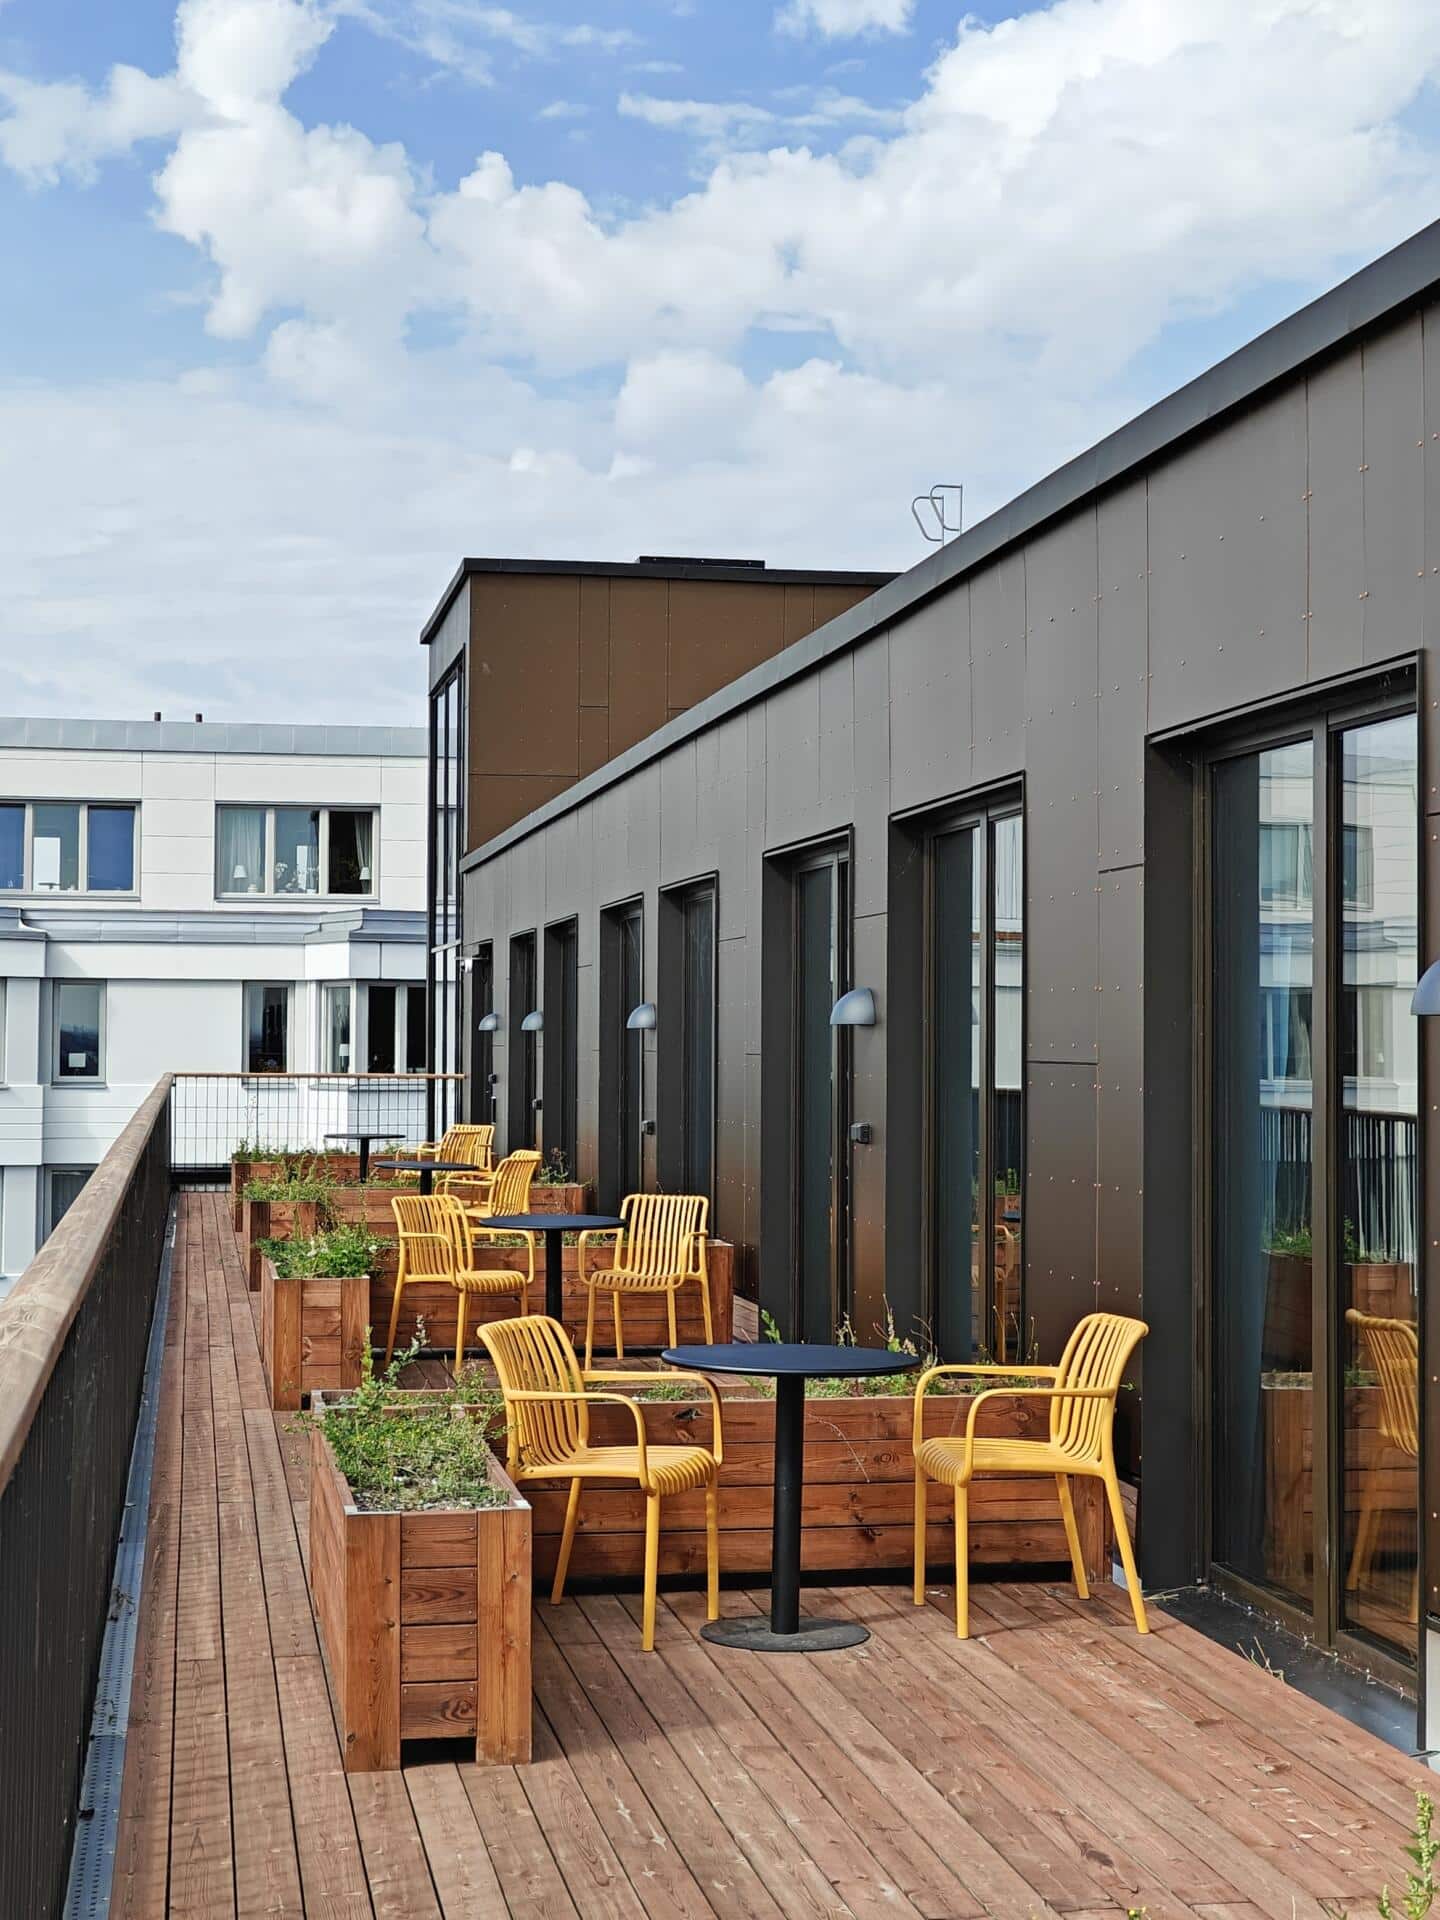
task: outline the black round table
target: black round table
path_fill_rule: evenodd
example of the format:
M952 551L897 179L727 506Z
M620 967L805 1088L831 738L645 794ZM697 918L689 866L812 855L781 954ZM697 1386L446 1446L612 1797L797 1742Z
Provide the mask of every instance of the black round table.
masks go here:
M771 1611L768 1620L761 1616L722 1619L705 1624L701 1636L714 1643L757 1651L824 1651L862 1644L870 1635L858 1622L801 1617L799 1604L806 1378L876 1376L911 1370L921 1364L917 1356L879 1349L842 1345L758 1342L671 1347L663 1352L666 1364L705 1372L773 1376L776 1383L774 1492L772 1543Z
M375 1141L389 1142L397 1139L394 1130L380 1130L364 1131L353 1130L325 1132L324 1139L328 1141L359 1142L358 1177L361 1184L365 1183L368 1178L371 1143Z
M548 1317L563 1321L563 1237L565 1233L618 1228L624 1224L621 1217L583 1214L534 1213L485 1217L481 1224L504 1231L539 1232L545 1234L546 1250L545 1310Z
M472 1163L423 1159L383 1158L373 1162L375 1169L387 1171L414 1172L419 1174L419 1192L423 1197L433 1194L433 1177L436 1172L477 1173L484 1170Z

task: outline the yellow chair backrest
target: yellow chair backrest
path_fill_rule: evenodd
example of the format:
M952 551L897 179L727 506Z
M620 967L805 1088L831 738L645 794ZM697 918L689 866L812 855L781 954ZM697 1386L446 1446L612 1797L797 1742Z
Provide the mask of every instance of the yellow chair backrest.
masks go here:
M407 1278L426 1277L451 1278L456 1266L455 1243L450 1214L456 1203L445 1196L397 1195L390 1201Z
M447 1132L444 1145L446 1150L437 1157L452 1159L488 1171L493 1157L494 1124L480 1125L465 1124L452 1127Z
M1355 1327L1377 1375L1381 1391L1379 1430L1383 1442L1409 1455L1418 1458L1418 1337L1415 1325L1405 1320L1368 1315L1353 1307L1347 1310L1346 1320Z
M549 1402L514 1401L512 1395L522 1392L583 1393L584 1383L574 1349L562 1325L544 1315L530 1315L485 1325L477 1330L494 1364L508 1415L508 1468L538 1470L564 1462L588 1442L588 1407L583 1399Z
M1115 1402L1130 1355L1149 1329L1138 1319L1106 1313L1087 1314L1073 1330L1058 1367L1051 1409L1051 1443L1074 1457L1100 1462L1109 1443ZM1065 1388L1106 1394L1107 1398L1067 1397Z
M703 1196L637 1193L624 1197L620 1215L625 1224L614 1262L617 1269L651 1278L695 1273L699 1268L699 1239L706 1231L709 1201Z
M531 1185L541 1159L538 1151L528 1149L513 1151L503 1159L497 1169L488 1209L495 1214L522 1214L529 1211Z

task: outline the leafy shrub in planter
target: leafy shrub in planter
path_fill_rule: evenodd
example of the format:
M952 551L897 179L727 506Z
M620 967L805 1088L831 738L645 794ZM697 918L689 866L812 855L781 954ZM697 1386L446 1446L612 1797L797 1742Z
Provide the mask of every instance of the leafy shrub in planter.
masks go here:
M329 1278L365 1275L370 1272L380 1244L367 1229L359 1225L342 1225L323 1230L314 1236L289 1239L267 1239L257 1243L262 1255L273 1262L277 1276L282 1279L318 1277Z

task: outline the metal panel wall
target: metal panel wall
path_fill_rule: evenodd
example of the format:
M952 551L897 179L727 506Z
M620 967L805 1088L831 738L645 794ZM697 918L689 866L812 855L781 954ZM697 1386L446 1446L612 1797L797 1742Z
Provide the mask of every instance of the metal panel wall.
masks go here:
M891 817L1006 781L1024 780L1027 849L1028 1311L1047 1359L1079 1313L1099 1304L1148 1314L1145 1377L1177 1417L1164 1422L1149 1476L1168 1516L1147 1529L1152 1572L1183 1578L1191 1466L1183 1445L1195 1335L1188 1253L1192 983L1187 970L1193 855L1185 774L1146 747L1153 735L1206 724L1432 644L1440 626L1440 485L1426 489L1426 465L1440 459L1440 379L1424 380L1440 329L1430 311L1344 351L1009 549L847 652L756 698L596 797L592 844L550 849L568 829L557 819L503 849L467 877L466 935L503 943L519 926L525 869L545 874L543 904L525 898L526 925L576 913L586 962L602 905L642 893L652 942L656 889L711 870L719 873L717 1227L742 1243L741 1282L754 1291L761 1188L769 1162L762 1117L760 898L764 856L810 838L849 831L853 844L855 980L877 989L881 1024L855 1044L855 1117L875 1127L875 1145L855 1149L853 1223L859 1300L876 1312L885 1292L885 1192L916 1174L887 1147L887 1025L915 1013L886 996ZM1422 727L1432 879L1440 822L1433 670L1422 668ZM594 1171L594 1066L580 1087L582 1171ZM594 1043L594 971L582 975L581 1031ZM1126 1396L1127 1446L1139 1458L1139 1396ZM1163 969L1146 970L1146 941L1163 953Z

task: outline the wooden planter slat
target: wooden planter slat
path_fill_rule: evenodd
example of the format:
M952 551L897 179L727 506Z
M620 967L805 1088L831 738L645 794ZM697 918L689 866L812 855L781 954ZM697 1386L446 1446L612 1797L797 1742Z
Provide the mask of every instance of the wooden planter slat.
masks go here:
M340 1720L347 1772L398 1768L402 1739L465 1736L474 1740L476 1761L523 1765L531 1756L531 1511L497 1463L497 1478L510 1494L509 1506L477 1511L370 1513L358 1510L322 1431L312 1430L310 1511L311 1587Z
M278 1410L297 1410L304 1396L318 1391L352 1388L360 1384L370 1292L370 1276L281 1278L270 1259L261 1257L261 1358L272 1407Z
M590 1185L582 1183L571 1183L559 1185L534 1183L530 1191L529 1211L536 1213L584 1214L592 1211Z

